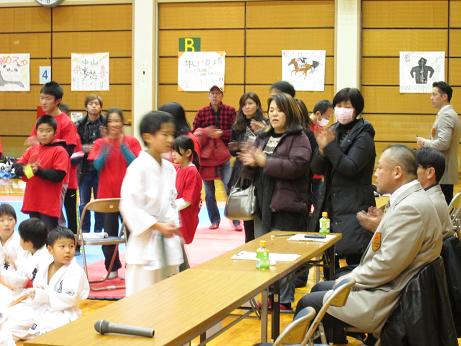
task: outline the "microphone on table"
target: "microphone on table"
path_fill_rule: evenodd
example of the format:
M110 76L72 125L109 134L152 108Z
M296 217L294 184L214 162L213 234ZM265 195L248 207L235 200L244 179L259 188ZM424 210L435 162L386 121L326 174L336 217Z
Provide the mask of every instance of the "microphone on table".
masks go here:
M106 320L99 320L95 322L94 327L97 332L103 335L109 333L113 333L138 336L144 337L148 337L153 338L155 332L153 328L149 328L122 324L113 323Z

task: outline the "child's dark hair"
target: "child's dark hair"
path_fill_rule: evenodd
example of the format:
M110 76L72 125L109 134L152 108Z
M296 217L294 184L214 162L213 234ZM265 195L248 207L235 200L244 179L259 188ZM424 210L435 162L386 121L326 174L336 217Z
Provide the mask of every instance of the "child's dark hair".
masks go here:
M318 110L319 113L323 115L328 109L333 108L333 107L332 103L328 100L324 99L316 103L313 110L314 115Z
M182 135L174 139L173 146L173 150L177 152L182 156L184 151L190 149L192 153L192 162L197 168L198 169L200 167L198 154L197 153L194 148L194 143L192 139L186 135Z
M64 238L73 240L74 242L76 241L74 233L69 229L65 227L59 226L57 226L57 227L50 231L47 236L46 243L49 246L53 246L54 243L58 240Z
M30 218L20 223L18 230L21 238L25 241L30 241L33 245L34 249L40 249L46 242L48 233L47 228L44 222L37 218Z
M149 134L154 134L161 129L162 124L169 123L175 124L175 120L171 114L163 111L152 111L144 115L140 123L140 134L146 133ZM148 145L143 139L144 145Z
M123 124L124 122L124 118L123 111L121 109L117 108L111 108L107 110L106 122L108 123L109 121L109 115L113 113L116 113L120 118Z
M159 111L163 111L169 113L174 117L175 123L175 133L174 137L176 137L189 133L191 130L190 126L186 118L185 111L183 107L179 103L175 102L170 102L159 107Z
M51 81L43 85L40 91L40 94L45 94L53 96L56 100L61 99L62 99L64 94L63 89L59 84L53 81Z
M290 83L286 81L277 81L271 85L271 89L274 89L280 92L288 94L292 97L294 98L296 93L296 91L293 85Z
M3 215L12 216L17 222L17 218L16 213L14 209L10 204L6 203L0 203L0 216L5 216Z
M38 129L39 125L43 124L47 124L51 126L54 130L55 133L57 129L57 123L54 117L50 115L43 115L37 120L35 128Z

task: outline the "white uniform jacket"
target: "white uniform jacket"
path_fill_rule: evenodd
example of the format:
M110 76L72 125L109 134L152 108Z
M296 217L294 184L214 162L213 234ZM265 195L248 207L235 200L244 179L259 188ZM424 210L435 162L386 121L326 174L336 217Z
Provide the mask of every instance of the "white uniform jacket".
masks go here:
M163 159L161 165L149 154L143 150L128 168L122 184L120 210L130 233L127 245L126 256L126 264L149 265L155 267L155 263L163 263L162 254L157 251L155 242L158 237L151 237L152 233L151 227L158 222L169 222L179 226L179 215L175 203L177 194L175 186L176 180L176 171L171 162ZM182 251L179 235L164 239L170 263L177 262L182 263Z

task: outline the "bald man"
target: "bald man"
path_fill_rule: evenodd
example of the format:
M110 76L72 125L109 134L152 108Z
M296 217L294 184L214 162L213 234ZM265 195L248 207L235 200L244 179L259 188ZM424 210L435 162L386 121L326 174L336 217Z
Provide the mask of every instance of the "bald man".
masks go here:
M391 193L390 204L358 266L351 272L335 281L325 281L314 286L311 292L300 300L296 309L296 313L306 307L311 306L318 312L324 301L330 294L336 283L348 276L356 281L355 289L351 292L344 308L330 307L324 320L324 326L333 329L334 337L331 341L337 344L347 344L343 327L351 326L379 334L387 319L397 304L401 292L412 277L418 272L420 268L436 259L440 254L442 243L442 227L433 204L417 179L417 165L415 155L410 149L402 145L394 145L385 150L380 159L375 173L379 193Z

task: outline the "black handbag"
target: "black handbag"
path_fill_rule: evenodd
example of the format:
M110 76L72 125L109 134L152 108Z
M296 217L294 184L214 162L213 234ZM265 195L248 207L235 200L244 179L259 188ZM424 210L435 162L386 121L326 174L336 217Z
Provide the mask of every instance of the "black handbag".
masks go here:
M248 186L244 188L244 179L239 178L235 184L231 189L228 195L225 208L224 213L226 217L232 220L241 220L245 221L249 220L253 220L256 209L256 203L255 188L253 182Z

